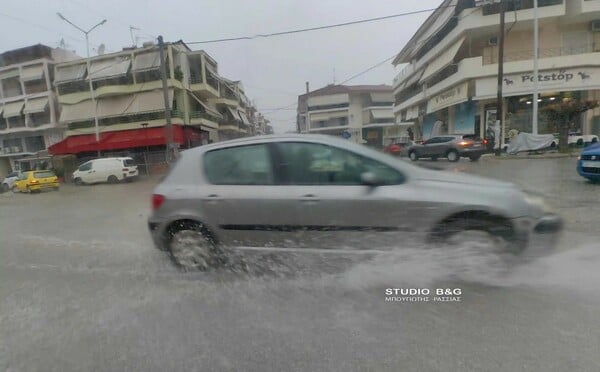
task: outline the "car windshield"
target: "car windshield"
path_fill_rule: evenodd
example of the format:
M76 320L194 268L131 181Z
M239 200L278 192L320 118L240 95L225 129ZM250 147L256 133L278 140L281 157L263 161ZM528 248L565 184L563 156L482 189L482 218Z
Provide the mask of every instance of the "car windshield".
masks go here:
M295 0L159 1L137 0L2 1L0 21L0 371L589 371L600 372L600 217L600 0Z

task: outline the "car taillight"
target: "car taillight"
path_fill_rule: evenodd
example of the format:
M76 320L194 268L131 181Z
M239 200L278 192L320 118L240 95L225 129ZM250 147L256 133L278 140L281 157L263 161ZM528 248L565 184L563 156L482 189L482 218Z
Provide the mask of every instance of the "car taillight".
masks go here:
M158 194L153 194L152 197L152 209L155 210L159 208L163 203L166 199L165 196Z
M483 139L482 143L485 144L489 143L488 142L487 139Z

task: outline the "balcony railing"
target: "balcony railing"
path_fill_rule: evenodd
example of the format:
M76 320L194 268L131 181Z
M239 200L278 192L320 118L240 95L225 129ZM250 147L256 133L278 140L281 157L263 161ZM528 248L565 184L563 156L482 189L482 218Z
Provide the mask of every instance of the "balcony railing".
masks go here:
M209 114L205 112L197 111L193 111L191 112L190 113L190 118L193 119L197 119L197 118L210 120L211 121L218 121L218 118L214 117L214 116Z
M547 58L583 54L595 52L600 52L600 43L594 43L585 45L561 47L553 48L539 49L538 53L539 59ZM509 52L505 52L503 62L509 62L529 60L533 60L533 49L523 50ZM483 64L486 65L498 63L498 54L496 49L492 55L483 56Z
M204 82L202 78L202 75L198 73L191 73L191 75L189 81L190 84L203 84Z

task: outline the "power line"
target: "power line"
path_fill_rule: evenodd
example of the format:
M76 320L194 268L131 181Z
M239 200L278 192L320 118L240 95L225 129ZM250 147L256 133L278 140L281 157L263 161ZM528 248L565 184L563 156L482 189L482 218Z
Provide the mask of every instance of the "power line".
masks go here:
M378 63L359 73L358 73L351 77L340 83L340 85L342 85L352 80L365 74L391 60L397 55L395 54Z
M329 25L307 28L262 34L258 34L253 36L246 36L199 41L191 42L187 42L187 45L212 43L245 40L251 40L259 38L265 38L306 32L327 29L372 22L401 17L423 13L431 12L442 8L455 7L455 5L449 5L444 7L419 10L372 18L364 19Z

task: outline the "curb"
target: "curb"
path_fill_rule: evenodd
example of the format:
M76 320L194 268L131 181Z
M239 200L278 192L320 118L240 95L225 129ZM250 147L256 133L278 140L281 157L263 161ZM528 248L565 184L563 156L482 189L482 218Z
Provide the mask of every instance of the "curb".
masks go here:
M568 158L577 158L580 154L572 154L550 153L545 153L534 155L527 154L523 154L509 155L504 153L500 156L496 156L493 154L487 154L482 156L482 159L512 160L527 159L547 159Z

